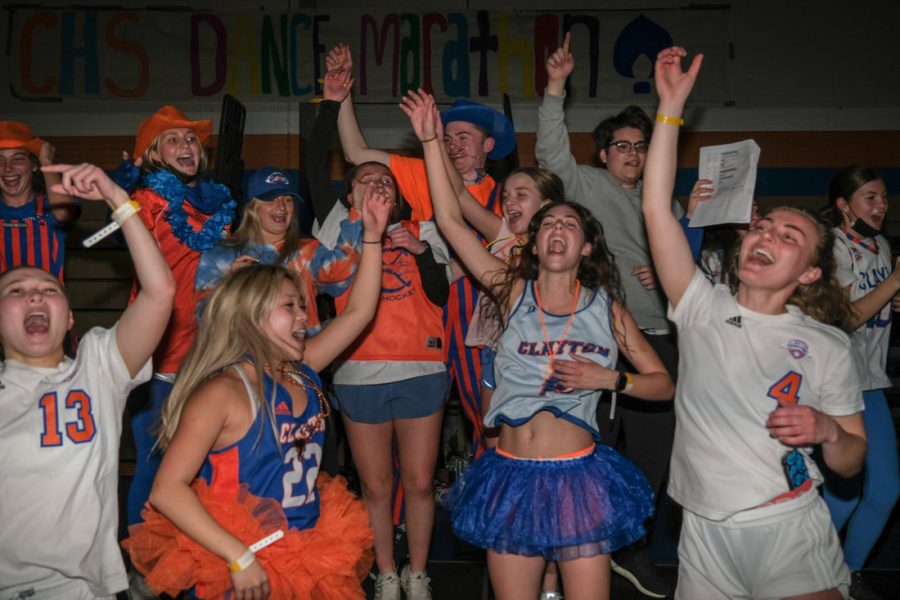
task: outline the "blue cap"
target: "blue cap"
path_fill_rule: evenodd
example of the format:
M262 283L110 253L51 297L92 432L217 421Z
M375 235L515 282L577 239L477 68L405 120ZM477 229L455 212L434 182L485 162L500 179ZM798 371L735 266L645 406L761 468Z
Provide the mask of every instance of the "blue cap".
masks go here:
M441 118L444 126L451 122L458 121L463 121L471 123L480 127L487 131L495 140L494 148L488 155L489 160L497 160L506 157L516 147L516 137L513 125L507 117L502 113L485 105L465 99L457 99L450 108L441 112Z
M302 199L290 177L284 171L271 167L265 167L257 170L248 178L246 199L250 200L255 199L266 201L270 201L280 196L287 195L298 201Z

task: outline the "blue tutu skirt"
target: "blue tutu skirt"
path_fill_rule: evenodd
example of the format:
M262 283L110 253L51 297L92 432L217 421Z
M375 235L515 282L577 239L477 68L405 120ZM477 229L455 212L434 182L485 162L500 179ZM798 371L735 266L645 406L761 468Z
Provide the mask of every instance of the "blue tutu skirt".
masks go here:
M510 458L490 449L469 467L444 498L444 504L452 510L453 533L471 544L497 552L529 556L542 556L548 560L568 560L610 553L635 541L645 534L645 521L653 514L653 493L643 474L627 459L608 447L598 444L592 453L580 457L548 460Z

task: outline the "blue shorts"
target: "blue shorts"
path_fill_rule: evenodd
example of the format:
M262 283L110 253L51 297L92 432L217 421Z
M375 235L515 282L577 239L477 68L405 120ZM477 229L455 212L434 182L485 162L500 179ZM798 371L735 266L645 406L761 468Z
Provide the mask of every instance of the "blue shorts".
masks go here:
M494 361L496 354L494 350L487 346L483 346L480 350L482 369L481 385L488 389L492 390L496 389L496 385L494 373Z
M335 404L350 420L358 423L377 424L388 422L397 419L409 419L420 418L432 415L442 409L449 391L449 374L446 371L383 384L361 385L339 384L334 385L337 398Z

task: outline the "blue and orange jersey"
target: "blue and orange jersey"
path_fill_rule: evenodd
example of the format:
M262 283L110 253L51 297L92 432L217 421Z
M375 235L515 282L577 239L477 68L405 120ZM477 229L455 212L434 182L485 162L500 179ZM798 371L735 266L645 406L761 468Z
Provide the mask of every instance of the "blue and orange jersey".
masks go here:
M48 198L44 195L35 195L29 202L21 206L15 207L0 202L0 269L1 273L18 266L28 266L46 270L62 280L63 276L65 240L67 232L64 224L59 222L53 215Z
M325 438L324 421L320 421L319 427L300 449L295 444L295 435L303 424L314 424L320 412L319 400L314 390L307 388L307 407L299 417L294 417L291 396L285 388L278 386L275 393L274 412L278 435L276 439L270 423L264 411L258 411L251 427L241 440L223 449L210 452L200 471L200 476L209 484L211 492L237 496L240 484L246 484L253 495L279 501L285 513L290 527L301 530L315 526L319 515L319 497L315 485L322 458ZM321 383L317 374L305 366L299 365L304 373L321 389ZM273 381L266 375L265 384L265 402L270 400Z
M372 361L421 361L444 362L443 328L441 321L441 307L433 305L425 293L415 256L404 248L395 248L386 240L382 249L382 292L375 316L365 330L343 355L347 360ZM416 221L401 221L400 225L420 239L420 223ZM349 302L349 290L334 300L337 312L341 313Z

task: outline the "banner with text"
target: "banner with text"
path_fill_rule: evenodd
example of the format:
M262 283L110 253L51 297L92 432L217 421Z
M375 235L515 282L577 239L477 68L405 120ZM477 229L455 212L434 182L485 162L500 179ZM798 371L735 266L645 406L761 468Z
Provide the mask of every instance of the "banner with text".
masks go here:
M367 12L363 9L285 13L45 8L9 9L8 75L13 97L21 101L85 102L123 98L176 103L194 98L211 99L229 93L245 101L304 100L320 94L326 54L338 42L350 43L354 58L355 98L358 103L395 103L407 90L421 87L434 93L440 102L462 96L497 104L505 93L516 103L535 103L546 85L545 58L558 47L565 32L571 31L576 66L570 80L572 103L639 104L652 92L653 61L658 51L675 43L706 55L703 74L691 102L723 105L733 97L729 88L729 8L549 12L523 11Z

